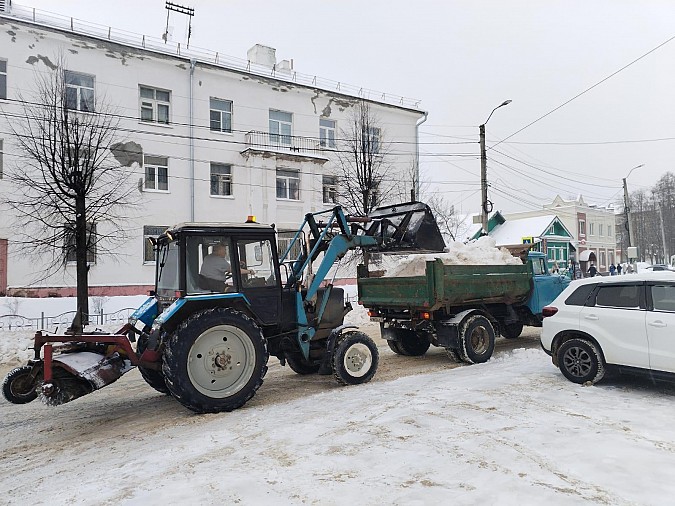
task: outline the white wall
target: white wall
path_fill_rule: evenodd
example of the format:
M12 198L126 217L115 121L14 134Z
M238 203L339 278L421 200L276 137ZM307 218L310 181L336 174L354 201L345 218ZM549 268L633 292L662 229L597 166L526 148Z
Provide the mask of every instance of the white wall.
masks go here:
M140 206L133 210L127 224L128 232L132 237L116 259L99 256L90 270L90 285L153 284L154 267L143 263L142 225L170 225L190 220L190 169L189 126L190 62L177 56L162 55L13 20L0 19L0 58L8 60L8 101L0 101L3 110L18 111L18 92L30 97L36 73L47 72L60 53L66 60L66 69L95 75L96 97L112 105L121 117L120 141L134 141L142 146L144 153L169 157L169 191L164 193L144 191L139 193ZM305 213L323 209L321 175L335 169L335 153L327 152L329 162L309 158L282 160L271 154L244 157L246 132L252 130L267 132L270 108L293 113L293 135L319 138L319 116L328 113L337 123L339 134L356 98L198 63L194 71L194 161L195 221L243 222L248 214L255 214L260 222L274 222L281 228L298 227ZM373 102L371 106L382 127L384 140L392 143L393 179L400 180L401 194L408 196L410 189L410 171L415 159L415 124L422 116L421 112ZM8 281L10 287L26 286L35 282L39 261L32 259L12 241L16 234L8 219L1 219L0 238L8 238L10 242ZM139 84L171 91L171 125L158 125L139 121ZM210 96L233 101L233 133L210 132L209 127L209 100ZM293 202L277 200L275 190L277 166L301 171L301 198ZM210 162L232 164L233 196L215 197L210 195ZM39 282L43 286L71 286L75 283L74 266L68 266L66 271ZM0 133L5 141L5 172L14 164L22 161L10 135ZM134 185L144 177L144 168L134 164ZM0 132L9 132L4 119L0 116ZM5 191L8 185L0 179L0 192Z

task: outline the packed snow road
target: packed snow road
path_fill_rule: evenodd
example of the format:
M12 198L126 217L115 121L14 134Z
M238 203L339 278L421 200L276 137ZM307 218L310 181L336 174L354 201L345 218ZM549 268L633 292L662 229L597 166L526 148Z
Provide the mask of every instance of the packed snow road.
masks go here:
M147 386L135 371L100 391L54 409L36 402L23 406L0 402L0 503L13 504L265 504L542 504L660 504L675 493L670 475L675 458L674 389L624 382L586 388L567 382L538 347L538 331L530 330L524 338L498 341L494 359L483 365L459 366L433 347L425 357L398 357L380 340L381 366L371 384L339 388L330 376L298 376L273 361L263 386L245 407L232 413L196 415Z

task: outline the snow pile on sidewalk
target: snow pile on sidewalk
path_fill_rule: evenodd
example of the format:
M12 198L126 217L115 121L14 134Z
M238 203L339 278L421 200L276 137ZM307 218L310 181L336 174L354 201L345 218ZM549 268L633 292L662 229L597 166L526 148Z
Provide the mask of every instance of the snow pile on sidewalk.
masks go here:
M414 254L394 257L389 256L384 263L388 263L385 277L421 276L425 274L426 262L441 259L445 265L522 265L521 260L511 255L509 251L504 248L497 248L494 238L485 236L466 244L459 242L453 242L446 248L444 253L422 254Z

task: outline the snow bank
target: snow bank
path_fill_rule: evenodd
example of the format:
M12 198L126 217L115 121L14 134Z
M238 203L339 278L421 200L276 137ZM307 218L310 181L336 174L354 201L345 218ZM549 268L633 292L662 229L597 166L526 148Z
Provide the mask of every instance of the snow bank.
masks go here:
M509 251L504 248L497 248L494 238L485 236L466 244L459 242L451 243L446 249L444 253L424 254L414 254L396 257L394 263L392 255L387 258L388 262L394 265L388 265L384 277L390 277L420 276L424 275L427 261L432 261L440 258L445 265L522 265L521 260L511 255Z

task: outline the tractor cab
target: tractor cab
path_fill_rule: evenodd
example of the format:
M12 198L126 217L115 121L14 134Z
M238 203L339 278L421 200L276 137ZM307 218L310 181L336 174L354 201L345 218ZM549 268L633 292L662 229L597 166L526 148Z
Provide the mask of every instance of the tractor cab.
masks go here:
M281 288L274 227L255 223L235 224L184 223L175 226L157 239L156 254L156 295L161 311L172 305L178 299L187 299L197 303L216 298L240 298L253 311L263 324L275 322L279 312Z

